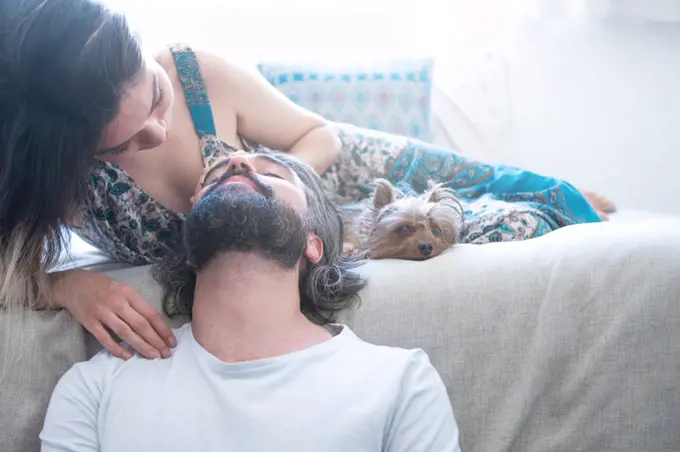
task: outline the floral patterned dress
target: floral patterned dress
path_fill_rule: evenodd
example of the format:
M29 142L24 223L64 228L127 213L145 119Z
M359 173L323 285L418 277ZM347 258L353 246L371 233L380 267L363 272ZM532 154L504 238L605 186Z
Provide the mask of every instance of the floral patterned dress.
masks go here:
M342 157L322 176L328 192L337 203L354 203L370 195L372 179L385 176L406 193L423 191L430 179L454 189L464 203L466 219L462 237L462 242L483 243L506 240L522 240L542 235L557 228L575 223L599 221L598 216L581 194L568 183L507 166L488 164L471 160L451 150L438 148L420 141L337 123L337 130L343 144ZM150 264L161 258L166 250L180 245L185 217L168 209L145 193L125 171L115 164L97 160L90 174L88 195L80 210L81 223L73 230L89 243L119 260L136 265ZM195 53L188 46L173 46L171 50L200 144L205 166L209 166L217 159L237 150L218 139L206 88ZM240 139L245 150L255 150L260 146Z

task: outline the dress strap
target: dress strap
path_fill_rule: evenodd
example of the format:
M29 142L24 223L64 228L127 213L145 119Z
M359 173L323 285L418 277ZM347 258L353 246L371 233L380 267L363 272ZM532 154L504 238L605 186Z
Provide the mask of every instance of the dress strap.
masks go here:
M216 135L216 129L205 83L195 52L188 45L174 45L170 47L182 86L187 105L191 115L197 135L201 138L206 135Z

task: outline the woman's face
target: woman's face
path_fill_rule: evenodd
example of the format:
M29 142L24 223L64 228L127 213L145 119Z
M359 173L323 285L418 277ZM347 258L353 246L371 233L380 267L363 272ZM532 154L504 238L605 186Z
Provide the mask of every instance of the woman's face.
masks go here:
M174 100L174 92L168 76L164 69L152 58L147 58L135 83L127 88L119 109L118 115L105 129L101 139L99 148L96 153L96 158L107 161L117 163L123 162L138 151L155 148L165 141L170 120L171 107Z

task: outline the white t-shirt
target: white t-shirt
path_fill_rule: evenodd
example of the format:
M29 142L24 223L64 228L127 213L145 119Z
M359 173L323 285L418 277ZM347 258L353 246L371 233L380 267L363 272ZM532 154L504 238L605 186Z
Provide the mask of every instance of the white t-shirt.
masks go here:
M248 362L224 363L201 347L188 324L175 331L178 343L170 359L148 360L138 357L123 361L103 351L89 361L77 364L62 377L53 394L41 435L42 451L163 452L269 452L459 452L458 430L444 385L424 352L372 345L360 340L347 326L336 326L341 331L328 341L291 354Z

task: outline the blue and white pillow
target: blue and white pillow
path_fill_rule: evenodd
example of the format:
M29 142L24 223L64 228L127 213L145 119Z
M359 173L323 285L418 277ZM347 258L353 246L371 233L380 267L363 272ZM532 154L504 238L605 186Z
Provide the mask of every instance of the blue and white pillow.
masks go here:
M427 141L432 140L431 111L430 103L432 84L433 61L429 59L399 60L360 66L343 66L336 64L287 64L263 63L258 66L261 73L268 81L295 103L332 121L347 123L375 130L403 135Z

